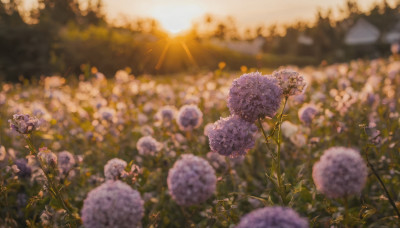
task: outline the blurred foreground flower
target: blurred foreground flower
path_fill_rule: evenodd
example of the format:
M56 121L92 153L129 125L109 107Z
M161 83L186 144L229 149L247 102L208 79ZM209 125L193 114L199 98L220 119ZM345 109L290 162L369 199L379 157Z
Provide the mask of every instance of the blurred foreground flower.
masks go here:
M42 160L45 164L53 168L57 166L57 156L46 147L41 147L43 148L39 148L38 158Z
M169 192L178 205L185 206L189 206L201 203L205 201L215 193L217 180L214 169L211 166L205 159L189 154L185 155L182 155L182 158L176 162L173 167L169 170L167 181Z
M350 195L359 194L365 185L367 177L367 166L359 153L355 150L343 147L332 147L324 152L319 162L314 164L312 176L315 184L318 190L330 198L346 197Z
M76 162L74 156L69 152L67 151L63 151L58 154L58 167L60 171L62 174L66 174L72 169Z
M139 192L133 189L128 185L120 181L114 181L110 180L92 190L84 201L84 204L82 210L82 215L83 225L87 228L96 228L115 227L122 228L141 227L141 220L144 214L143 200L141 198Z
M157 153L156 152L160 150L161 144L154 139L153 137L149 136L144 136L139 139L136 146L140 155L149 156L153 156Z
M24 114L14 114L12 119L8 121L10 124L11 129L12 129L20 133L21 134L29 134L38 129L40 125L39 122L39 120L35 117L31 117L30 115Z
M120 178L123 173L125 168L127 165L127 163L123 160L118 158L114 158L110 160L109 160L104 167L104 173L106 180L115 180Z
M197 128L202 124L203 120L203 114L197 106L193 105L185 105L181 107L177 116L177 122L179 126L179 128L183 131L190 131Z
M307 228L309 227L308 223L306 219L299 216L294 210L290 208L278 207L266 207L259 209L255 210L247 214L241 218L240 222L236 228L274 228L272 227L281 228Z
M312 121L314 118L318 113L319 112L317 107L315 105L309 104L304 104L303 107L299 109L298 114L300 121L302 121L305 125L309 125L313 122Z

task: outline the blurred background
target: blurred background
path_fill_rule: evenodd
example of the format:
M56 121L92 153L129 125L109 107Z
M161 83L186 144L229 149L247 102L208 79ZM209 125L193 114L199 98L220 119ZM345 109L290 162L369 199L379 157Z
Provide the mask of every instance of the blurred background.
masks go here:
M249 0L244 3L238 0L205 1L195 0L151 0L145 1L127 0L0 0L0 80L16 81L22 77L29 78L57 74L64 76L75 75L87 71L99 71L111 77L120 68L136 75L145 74L163 75L184 72L194 72L211 70L224 67L229 70L241 70L249 68L270 68L291 64L300 66L327 64L346 61L356 58L374 58L387 56L398 51L400 36L400 1L370 0L337 0L333 1L325 0L318 1L306 0Z

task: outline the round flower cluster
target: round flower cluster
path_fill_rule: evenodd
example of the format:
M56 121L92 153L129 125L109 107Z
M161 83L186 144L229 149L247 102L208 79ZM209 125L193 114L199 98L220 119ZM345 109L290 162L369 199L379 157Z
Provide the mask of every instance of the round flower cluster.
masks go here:
M114 118L116 114L116 111L114 109L107 107L102 107L98 110L98 114L99 118L100 118L107 121L112 122L113 122Z
M176 162L173 167L169 171L167 181L169 192L178 205L187 206L198 204L204 202L213 195L216 189L216 181L217 179L214 170L205 159L192 155L188 154L186 155L182 155L182 158Z
M149 136L144 136L139 139L136 146L140 155L149 155L154 156L159 149L160 145L153 137Z
M280 207L267 207L258 209L251 212L242 217L239 224L235 228L266 228L270 227L295 228L308 228L308 221L304 218L300 217L297 212L290 208Z
M254 147L255 143L254 133L258 129L255 125L246 121L242 119L237 116L231 116L226 118L222 118L214 124L213 128L208 132L209 142L210 147L213 152L217 152L221 155L235 157L245 155L247 151Z
M249 122L253 122L259 118L269 117L273 117L281 104L282 96L282 90L277 84L275 80L270 77L264 76L257 72L255 73L250 73L242 75L239 79L234 80L229 92L228 102L228 106L231 113L240 117Z
M58 167L61 173L65 174L69 172L72 169L76 162L75 161L74 157L70 152L66 151L63 151L58 154Z
M57 163L57 156L55 154L45 147L41 147L43 148L39 148L39 151L38 156L43 162L52 167L56 167Z
M118 227L120 228L141 227L141 220L144 214L143 200L141 198L139 192L133 189L128 185L120 181L115 181L109 180L100 186L90 191L84 202L82 210L82 218L84 227L89 228L95 228Z
M302 121L304 124L309 125L310 125L315 116L318 114L318 109L316 106L308 104L307 104L300 108L298 112L298 116L301 122Z
M185 105L180 108L180 109L177 116L177 122L179 126L179 128L183 131L190 131L199 127L202 123L203 119L203 115L199 108L197 106L193 105Z
M109 160L104 167L104 172L106 180L115 180L119 178L120 178L121 174L123 174L124 170L127 165L127 164L125 161L118 158L114 158L110 160Z
M335 198L349 196L347 195L359 194L365 185L367 176L367 166L359 153L355 150L343 147L332 147L324 152L319 162L314 164L312 176L315 184L318 190L330 198Z
M226 162L225 157L220 155L217 153L211 151L206 154L206 157L209 162L209 164L217 170L225 170L227 166Z
M28 164L26 159L22 158L21 159L17 159L15 162L15 164L17 167L19 171L17 175L21 178L27 178L31 177L32 171L31 167Z
M282 90L284 96L292 96L301 94L306 86L306 81L305 83L304 79L298 72L286 69L285 70L277 71L273 72L273 76L278 82L278 83Z
M38 129L40 124L38 119L25 114L14 114L13 117L13 119L7 121L10 123L10 128L20 133L21 134L29 134L34 131Z
M204 128L203 133L205 136L208 136L210 130L213 128L214 124L215 123L210 123L206 124Z
M161 121L164 125L169 125L175 117L176 110L175 107L171 106L163 106L156 114L156 118Z
M294 135L299 131L299 127L298 126L294 124L289 121L284 121L281 126L281 130L283 135L288 138L292 138L290 137Z

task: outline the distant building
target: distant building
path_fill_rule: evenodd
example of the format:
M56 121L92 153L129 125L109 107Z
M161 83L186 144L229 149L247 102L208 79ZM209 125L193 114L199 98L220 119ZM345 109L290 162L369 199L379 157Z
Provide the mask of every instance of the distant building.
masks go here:
M360 18L348 31L345 37L345 44L350 45L368 45L375 44L378 40L380 36L380 32L378 28L362 18Z
M398 43L400 42L400 20L393 28L394 29L390 30L386 35L385 34L384 41L391 44Z
M304 45L309 46L313 45L314 42L312 38L304 34L301 34L298 38L297 40L299 44L300 44Z
M230 49L231 50L245 54L255 55L262 52L262 48L266 40L262 37L257 37L257 38L251 41L235 41L231 40L227 41L214 38L210 41L213 45Z

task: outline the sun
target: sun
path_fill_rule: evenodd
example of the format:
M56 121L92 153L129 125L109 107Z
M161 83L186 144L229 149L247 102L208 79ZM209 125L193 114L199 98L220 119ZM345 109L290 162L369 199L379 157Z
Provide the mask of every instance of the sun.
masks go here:
M154 7L150 12L152 17L159 21L163 29L172 34L177 34L184 31L189 29L193 20L194 19L201 16L204 12L202 8L198 5L181 3L182 4L172 4L164 3L166 4L161 4Z

